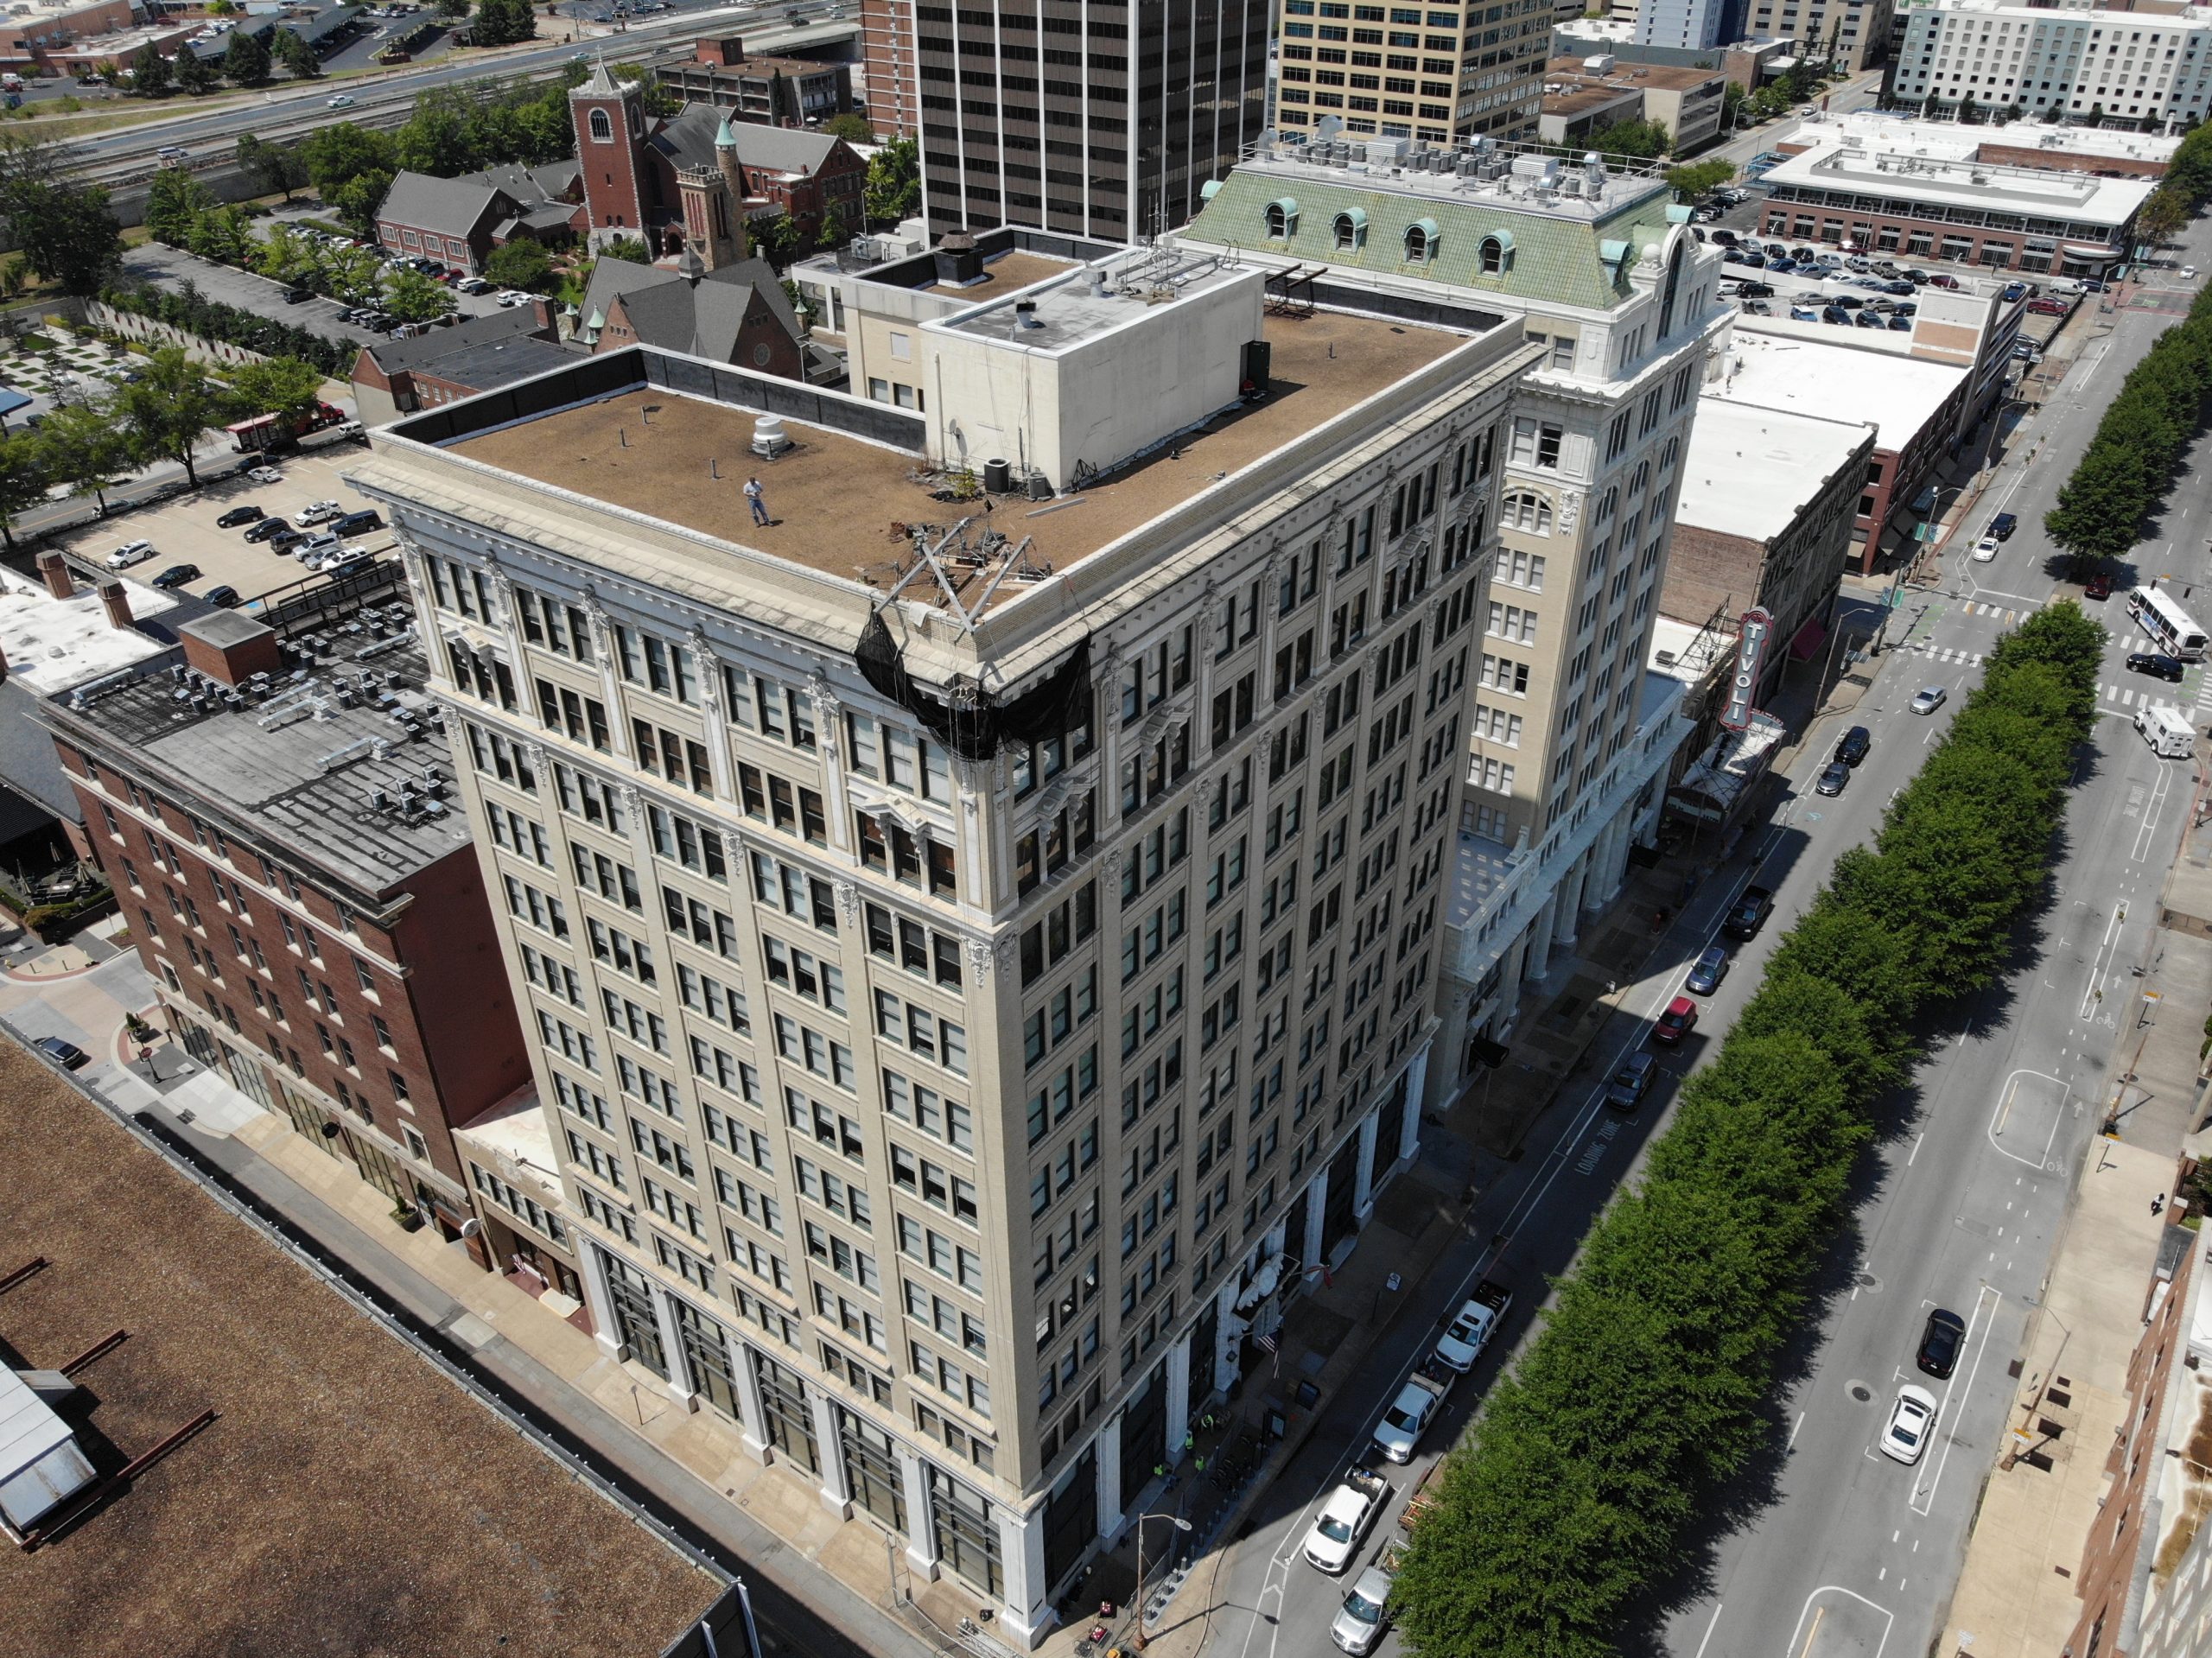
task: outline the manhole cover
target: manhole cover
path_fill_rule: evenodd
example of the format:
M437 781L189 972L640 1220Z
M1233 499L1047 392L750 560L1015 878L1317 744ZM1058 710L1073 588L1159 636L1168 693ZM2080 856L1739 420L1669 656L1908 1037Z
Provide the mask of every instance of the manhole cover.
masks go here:
M1859 1272L1854 1279L1859 1288L1878 1292L1882 1287L1881 1280L1871 1273Z
M1872 1390L1869 1386L1862 1382L1853 1381L1847 1384L1847 1391L1855 1401L1862 1403L1870 1401L1872 1396Z

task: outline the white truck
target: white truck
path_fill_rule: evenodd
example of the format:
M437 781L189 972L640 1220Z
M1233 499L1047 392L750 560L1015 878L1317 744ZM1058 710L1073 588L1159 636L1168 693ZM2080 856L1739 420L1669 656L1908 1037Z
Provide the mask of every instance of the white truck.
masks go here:
M1388 1502L1391 1488L1381 1475L1357 1466L1348 1471L1344 1480L1325 1501L1304 1543L1303 1551L1310 1563L1332 1576L1341 1573L1355 1558L1362 1541Z
M1479 1281L1437 1344L1436 1356L1456 1371L1464 1372L1472 1368L1513 1303L1512 1291L1503 1284L1487 1277Z
M2158 704L2139 707L2133 719L2135 727L2158 758L2189 759L2195 753L2196 734L2192 725L2176 707Z
M1382 1417L1373 1435L1375 1445L1390 1463L1408 1463L1420 1440L1459 1378L1459 1371L1433 1353L1414 1372Z

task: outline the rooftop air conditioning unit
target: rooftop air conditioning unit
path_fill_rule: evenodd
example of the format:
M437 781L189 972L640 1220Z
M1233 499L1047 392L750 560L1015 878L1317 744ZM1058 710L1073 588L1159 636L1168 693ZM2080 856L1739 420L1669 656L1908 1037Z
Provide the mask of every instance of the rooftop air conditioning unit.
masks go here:
M755 419L751 443L752 453L767 458L774 458L793 447L781 417L772 415L763 415Z

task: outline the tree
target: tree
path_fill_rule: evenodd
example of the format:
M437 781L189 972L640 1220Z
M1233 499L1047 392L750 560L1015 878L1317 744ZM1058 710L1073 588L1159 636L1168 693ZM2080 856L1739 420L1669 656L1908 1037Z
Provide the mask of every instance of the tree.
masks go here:
M851 143L873 143L874 136L872 124L865 115L856 111L845 111L830 117L821 124L821 131Z
M818 248L833 249L841 246L848 238L849 233L836 206L832 204L825 208L817 232L816 244Z
M618 81L640 85L642 94L641 104L646 114L652 115L673 115L681 106L681 101L658 79L649 65L638 62L626 62L614 66L612 73ZM774 91L772 84L771 100L773 108Z
M104 493L131 464L130 435L107 411L85 404L65 404L50 411L39 431L46 441L50 481L67 486L72 498L92 497L101 517L107 511Z
M280 28L274 31L271 45L274 59L291 75L299 79L315 79L321 73L320 61L312 46L301 35L290 29Z
M388 179L396 169L391 135L363 128L351 122L338 122L309 133L299 147L311 186L326 200L347 182L364 175L381 172Z
M383 307L389 314L403 321L429 321L454 308L449 293L442 285L416 270L403 268L390 274L385 282Z
M239 137L234 156L241 170L255 181L262 194L281 192L289 204L296 189L307 181L307 167L296 148L268 143L250 133Z
M467 17L471 9L472 0L436 0L434 10L440 16L456 22Z
M155 239L170 246L184 246L194 220L216 205L213 194L193 173L182 168L157 168L149 184L144 216L147 230Z
M169 90L173 79L170 63L149 41L139 49L131 60L131 90L136 94L150 98Z
M1694 200L1730 182L1737 174L1734 163L1720 159L1713 159L1668 168L1665 177L1681 200Z
M215 89L219 78L217 69L208 60L200 57L188 44L181 48L172 65L175 80L180 89L191 96L202 96Z
M315 258L317 272L330 295L349 302L362 303L376 298L380 277L381 256L374 250L351 246L334 249L325 246L315 249Z
M1592 132L1582 143L1581 147L1605 156L1648 160L1666 156L1672 142L1665 128L1656 122L1636 119L1616 123Z
M322 400L324 376L317 367L295 358L276 357L245 365L232 375L231 390L239 404L252 414L275 413L290 417L309 412Z
M556 280L549 255L543 246L531 239L517 238L492 251L486 263L485 275L503 288L549 293Z
M9 175L6 156L0 155L0 219L8 219L30 271L60 285L65 294L79 298L94 296L121 262L122 232L104 189L62 181Z
M472 32L473 41L479 46L499 46L531 40L536 36L537 17L528 0L480 0Z
M225 55L224 73L238 86L259 85L270 79L270 55L268 47L257 34L238 28L232 32Z
M25 511L47 503L53 480L49 468L48 448L39 431L28 429L0 431L0 541L11 554L17 549L13 535L14 522Z
M141 378L118 388L111 406L130 435L134 450L142 460L163 459L182 465L190 487L199 487L193 452L201 437L234 416L234 403L213 379L180 347L166 346L156 349L141 369Z
M2171 182L2162 183L2145 202L2139 213L2134 232L2137 242L2154 252L2186 226L2191 216L2190 205Z
M599 257L641 264L652 264L651 253L642 238L618 235L600 245Z
M753 230L753 251L780 272L798 251L802 239L798 223L789 213L781 213L764 221L756 221Z
M252 224L243 207L234 204L204 211L196 217L187 238L187 246L194 255L217 263L243 264L251 260L256 244Z
M391 187L393 175L379 170L357 175L326 194L326 200L340 219L359 234L365 237L373 233L378 210Z
M483 166L471 131L470 95L463 87L441 87L419 93L410 118L393 135L391 150L396 169L424 173L441 178L455 176Z
M917 213L921 204L918 144L912 137L901 137L882 146L869 161L863 197L864 209L868 220L874 225L893 225Z

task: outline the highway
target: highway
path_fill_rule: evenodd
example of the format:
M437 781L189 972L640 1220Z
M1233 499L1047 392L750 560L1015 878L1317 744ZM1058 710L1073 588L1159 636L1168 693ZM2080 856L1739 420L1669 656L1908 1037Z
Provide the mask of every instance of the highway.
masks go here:
M2012 1386L2007 1370L2045 1271L2075 1167L2097 1123L2104 1081L2191 797L2189 768L2154 758L2127 721L2150 688L2202 721L2202 671L2177 688L2126 675L2125 653L2145 648L2114 599L2097 729L2069 806L2060 862L2033 953L1991 992L1950 1011L1907 1097L1887 1103L1880 1142L1861 1172L1852 1231L1836 1241L1813 1319L1773 1399L1771 1454L1713 1502L1713 1535L1692 1540L1695 1567L1638 1610L1623 1647L1699 1658L1916 1658L1937 1633ZM1528 1288L1568 1264L1590 1222L1665 1123L1672 1076L1633 1122L1603 1109L1602 1081L1669 998L1735 889L1753 878L1777 891L1777 912L1705 1007L1700 1029L1665 1065L1675 1076L1716 1045L1758 980L1768 955L1846 848L1870 839L1890 798L1915 775L2003 630L2052 598L2073 595L2039 523L2113 390L2172 315L2123 309L2005 452L1980 500L1943 553L1940 590L1907 594L1871 689L1847 715L1822 719L1797 754L1769 829L1677 918L1662 968L1632 988L1593 1065L1529 1135L1529 1154L1481 1196L1465 1235L1420 1288L1420 1305L1440 1320L1478 1273L1500 1266L1523 1291L1506 1331L1452 1398L1408 1467L1389 1470L1394 1498L1359 1556L1363 1565L1395 1531L1405 1496L1458 1433L1535 1313ZM1167 1623L1209 1607L1206 1658L1287 1658L1331 1651L1326 1629L1353 1577L1325 1578L1298 1553L1318 1506L1349 1463L1365 1461L1374 1422L1435 1335L1433 1322L1407 1318L1340 1392L1196 1604L1171 1608ZM1926 1382L1943 1402L1937 1439L1916 1468L1892 1464L1872 1448L1902 1381ZM1948 1383L1916 1375L1911 1363L1928 1309L1940 1304L1969 1321L1967 1350ZM2136 576L2195 582L2212 574L2177 497L2172 539L2146 544ZM1841 797L1820 798L1810 785L1849 724L1870 727L1873 749ZM1970 564L1966 551L1990 513L2014 511L2021 527L1992 564ZM2170 260L2212 265L2212 231L2200 222ZM1914 691L1944 685L1951 701L1932 718L1908 712ZM1876 613L1864 607L1847 626L1865 632Z

